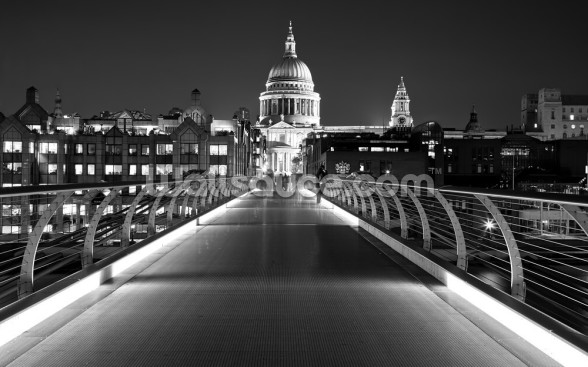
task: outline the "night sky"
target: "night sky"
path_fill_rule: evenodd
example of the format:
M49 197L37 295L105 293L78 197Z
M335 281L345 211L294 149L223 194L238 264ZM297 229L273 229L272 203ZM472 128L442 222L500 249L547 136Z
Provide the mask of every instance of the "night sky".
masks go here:
M113 1L14 1L2 4L0 20L0 110L6 115L14 113L25 102L25 89L32 85L39 89L42 105L51 113L56 88L60 88L64 113L79 112L84 119L105 110L138 109L156 115L167 112L174 106L184 108L189 105L191 89L198 88L202 94L202 105L218 119L229 119L240 106L249 107L253 118L258 114L258 95L264 90L270 67L281 59L290 19L293 23L298 56L310 67L317 92L321 95L321 124L326 125L381 125L390 119L390 109L400 76L404 76L415 124L435 119L444 126L463 129L468 121L471 105L476 104L482 127L502 129L511 124L519 125L520 98L525 93L536 93L541 87L559 87L564 94L588 94L586 26L588 13L580 2L474 1L355 1L353 6L344 6L342 2L174 1L149 2Z

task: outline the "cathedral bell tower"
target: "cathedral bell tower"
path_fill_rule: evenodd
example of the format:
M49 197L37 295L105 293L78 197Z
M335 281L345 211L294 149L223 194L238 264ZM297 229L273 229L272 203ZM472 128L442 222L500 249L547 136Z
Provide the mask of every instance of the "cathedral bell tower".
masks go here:
M410 113L410 99L406 91L406 88L404 84L403 77L402 77L396 93L393 103L391 107L391 119L389 123L390 127L409 128L413 128L413 119Z

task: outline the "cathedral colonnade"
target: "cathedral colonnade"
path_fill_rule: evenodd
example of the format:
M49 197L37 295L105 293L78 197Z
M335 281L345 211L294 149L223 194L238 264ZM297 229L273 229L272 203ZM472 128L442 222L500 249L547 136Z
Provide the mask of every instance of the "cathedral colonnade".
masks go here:
M260 110L263 116L278 115L299 115L316 117L320 116L319 103L317 100L306 98L268 98L260 101Z

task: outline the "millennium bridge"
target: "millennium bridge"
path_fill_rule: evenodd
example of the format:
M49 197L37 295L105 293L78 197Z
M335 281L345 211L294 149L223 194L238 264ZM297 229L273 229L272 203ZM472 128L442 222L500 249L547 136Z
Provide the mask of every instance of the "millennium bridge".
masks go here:
M0 366L158 365L234 365L277 366L323 365L351 366L430 365L523 366L588 366L588 197L422 185L383 181L361 176L351 180L329 175L319 184L314 176L303 176L286 186L267 177L205 177L192 175L179 182L131 182L10 188L0 191L2 231L0 235Z

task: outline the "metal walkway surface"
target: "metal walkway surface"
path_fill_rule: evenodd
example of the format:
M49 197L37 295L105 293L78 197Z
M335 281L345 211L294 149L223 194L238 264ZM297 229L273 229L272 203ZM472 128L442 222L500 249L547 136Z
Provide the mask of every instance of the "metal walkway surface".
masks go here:
M195 228L193 233L178 239L181 243L103 297L88 295L56 316L58 326L41 324L0 349L0 363L12 366L171 366L175 365L198 366L493 366L556 365L551 359L475 311L438 284L412 269L408 272L343 219L336 216L326 205L320 206L307 199L260 198L250 195L240 200L231 202L225 214Z

